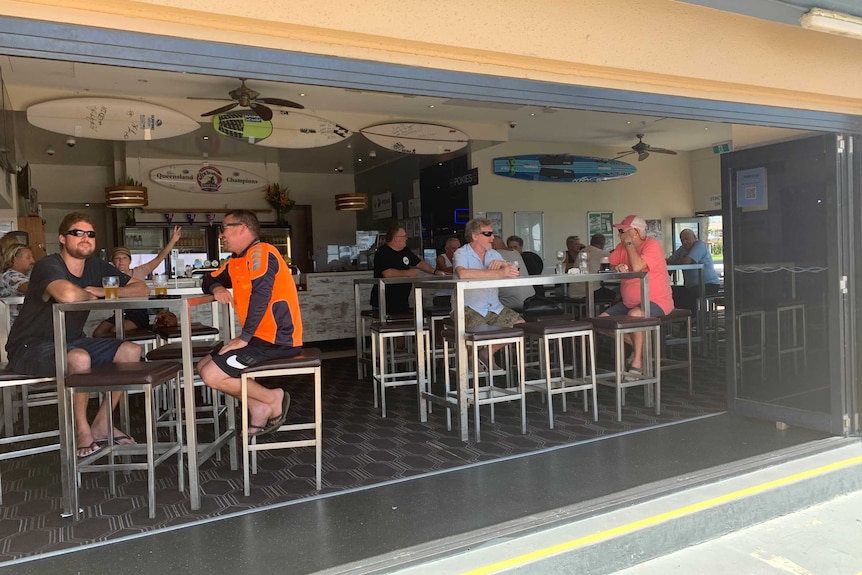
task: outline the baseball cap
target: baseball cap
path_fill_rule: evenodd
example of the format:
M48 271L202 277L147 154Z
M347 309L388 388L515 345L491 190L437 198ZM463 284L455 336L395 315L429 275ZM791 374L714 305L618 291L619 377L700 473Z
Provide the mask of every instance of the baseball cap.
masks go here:
M129 249L125 247L117 247L113 250L111 258L112 260L118 255L123 254L127 256L131 259L131 253Z
M644 219L638 216L634 215L629 215L619 223L614 224L613 226L615 229L626 230L632 228L638 229L642 231L645 231L647 227L646 223Z

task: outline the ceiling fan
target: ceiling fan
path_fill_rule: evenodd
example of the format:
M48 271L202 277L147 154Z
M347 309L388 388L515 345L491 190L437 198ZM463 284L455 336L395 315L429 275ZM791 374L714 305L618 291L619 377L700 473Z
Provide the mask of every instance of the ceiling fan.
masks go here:
M271 120L273 112L266 104L299 109L303 109L304 105L287 100L276 98L261 98L260 93L251 89L246 86L246 79L240 78L241 82L241 86L229 92L228 94L233 102L227 105L205 113L200 115L203 117L212 116L226 112L238 106L249 108L255 112L262 120L267 121ZM189 99L203 99L212 100L216 98L209 98L189 97Z
M637 134L638 143L631 147L631 151L622 152L613 159L617 159L634 153L638 153L638 161L642 161L649 157L651 152L674 155L677 155L677 152L672 150L661 148L651 146L643 141L644 134Z

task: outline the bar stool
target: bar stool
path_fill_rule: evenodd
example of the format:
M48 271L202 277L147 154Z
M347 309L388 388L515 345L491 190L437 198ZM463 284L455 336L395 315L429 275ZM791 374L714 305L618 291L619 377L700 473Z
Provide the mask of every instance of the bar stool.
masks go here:
M70 418L66 432L71 444L67 454L71 470L70 481L74 481L75 486L72 490L72 507L75 521L79 518L77 477L79 473L106 471L110 472L110 490L112 495L116 494L115 471L147 470L149 517L155 518L155 468L173 454L177 455L178 489L182 492L184 485L182 427L179 417L175 419L172 440L167 442L157 442L157 436L154 391L156 387L173 380L174 401L180 406L180 384L182 365L176 361L156 362L113 363L70 375L65 378L66 395L64 399ZM74 409L74 397L77 392L97 392L107 394L103 401L110 401L111 392L127 392L132 391L142 392L144 397L146 444L122 445L114 444L113 436L109 435L108 444L89 456L78 458ZM115 455L142 455L146 456L146 462L115 461ZM108 411L108 429L113 430L113 411ZM95 463L104 458L109 459L107 463Z
M0 453L0 461L59 450L60 446L58 442L35 446L30 442L59 437L59 430L54 430L36 433L29 433L29 422L25 414L24 427L24 433L16 435L10 423L7 427L4 437L0 438L0 446L15 445L16 449ZM22 392L22 397L27 398L27 392L26 388L32 385L56 383L55 377L42 377L22 375L9 371L4 364L0 370L0 387L3 391L4 397L13 390ZM11 411L13 407L12 403L4 401L4 411ZM11 421L11 413L5 413L7 423ZM0 504L2 504L2 486L0 486ZM54 403L56 403L56 389L53 390ZM28 444L17 449L17 444ZM11 398L11 392L7 395Z
M614 387L616 392L617 421L621 421L625 389L636 386L644 386L646 407L650 404L650 386L654 384L655 396L655 414L660 415L661 358L659 353L660 345L660 319L651 317L604 316L588 319L596 331L612 334L614 341L614 354L615 362L613 372L605 373L598 376L597 383ZM643 361L644 371L643 377L627 381L624 377L624 334L644 332ZM615 377L613 381L605 381L611 375ZM650 334L655 341L650 341Z
M472 381L472 390L468 393L467 402L474 406L474 423L476 442L480 442L480 405L491 405L491 421L494 422L494 403L520 400L521 406L521 433L526 435L526 419L524 353L524 332L518 328L503 328L485 325L465 329L465 343L471 353L469 361L469 369ZM481 366L478 357L478 350L483 347L488 348L489 360L493 364L492 346L504 345L507 370L493 370L490 364L486 370ZM457 335L455 329L443 329L445 381L447 396L457 398L457 392L451 388L448 344L456 342ZM509 384L512 365L510 347L515 345L515 359L517 363L518 379L517 386L498 387L494 383L494 375L505 374ZM447 429L451 430L451 411L447 408ZM486 385L480 385L480 379L483 375L487 380Z
M661 372L677 369L687 369L689 394L693 394L693 374L691 320L692 314L689 309L681 308L675 308L668 314L659 318L665 336L661 338ZM686 345L686 360L671 358L667 348L678 345ZM675 325L680 325L684 333L683 337L675 337L673 333Z
M257 474L257 452L288 448L315 447L316 489L322 489L322 395L320 350L315 348L305 348L298 355L291 358L271 360L246 368L241 374L242 441L244 480L244 495L250 495L250 484L249 461L251 455L252 469L251 473ZM300 439L285 441L257 443L257 438L248 434L248 411L245 407L248 401L247 379L252 378L256 380L271 377L287 377L312 374L314 378L314 419L309 422L285 424L277 429L275 433L314 430L314 439Z
M437 377L437 369L436 361L443 358L443 350L442 346L438 347L438 339L443 327L450 318L451 310L451 306L431 306L423 309L424 316L424 320L428 325L430 333L430 347L431 381L436 381Z
M379 401L382 417L386 418L386 388L419 384L416 361L413 353L399 353L394 347L394 339L403 338L411 343L415 342L416 336L415 322L402 319L401 321L375 322L371 324L372 350L372 383L374 387L374 408L378 407L378 388L379 390ZM426 358L430 356L430 343L429 330L426 325L423 329L424 354ZM430 377L430 365L426 364L426 379Z
M717 345L723 341L722 336L724 333L724 326L725 292L722 290L714 294L707 294L705 298L705 316L706 326L703 334L707 337L708 345L711 348L713 340Z
M798 354L802 354L803 367L807 369L807 354L806 321L805 304L798 301L789 301L776 304L778 363L779 377L781 376L782 366L782 357L787 354L793 354L794 373L798 373ZM789 321L785 320L786 324L782 325L782 316L789 316ZM801 333L799 328L801 325Z
M360 319L361 323L360 330L362 337L358 339L356 343L357 357L357 379L364 379L366 374L365 366L373 364L373 357L371 351L368 347L365 334L370 335L370 327L372 323L381 321L379 310L375 309L373 310L364 310L360 312ZM413 314L409 312L401 313L387 314L386 321L405 321L413 318Z
M736 314L737 342L737 362L740 372L740 383L744 376L744 367L747 362L755 361L759 361L761 365L761 378L765 379L766 371L766 354L765 311L761 309L743 311ZM759 335L759 342L755 343L748 343L744 338L746 324L751 324L753 319L756 323L757 328Z
M598 420L597 392L595 365L595 349L592 323L569 320L553 320L541 322L530 322L516 325L529 337L537 338L539 343L539 378L525 381L527 391L533 390L546 394L550 429L554 429L553 402L554 395L561 395L563 412L567 411L566 394L570 392L584 391L584 411L588 411L588 394L592 391L593 413L594 422ZM567 368L564 351L564 344L571 344L571 378L566 375ZM558 374L554 377L551 364L551 342L555 342L556 363L559 367ZM580 353L581 375L578 377L576 361L578 344L580 344Z

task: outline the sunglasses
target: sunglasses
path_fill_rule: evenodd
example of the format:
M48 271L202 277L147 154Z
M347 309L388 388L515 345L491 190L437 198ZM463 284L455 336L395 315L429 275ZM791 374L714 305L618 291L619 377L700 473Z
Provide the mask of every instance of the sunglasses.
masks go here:
M480 231L479 233L484 236L487 237L491 237L495 234L494 233L493 231Z
M626 230L622 229L618 229L617 232L618 234L622 234L625 233Z
M96 237L96 231L88 231L77 229L72 229L65 232L65 235L72 236L80 238L86 236L91 239Z
M231 227L244 225L241 223L237 222L235 223L223 223L219 225L219 229L222 233L224 232L226 228Z

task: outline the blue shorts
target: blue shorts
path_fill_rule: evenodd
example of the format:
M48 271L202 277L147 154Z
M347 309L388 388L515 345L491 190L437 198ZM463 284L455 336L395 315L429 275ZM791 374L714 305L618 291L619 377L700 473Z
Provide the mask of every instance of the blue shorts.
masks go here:
M9 367L12 371L20 374L47 377L56 376L55 351L54 341L42 341L26 345L16 352L14 358L10 358ZM117 352L123 341L115 338L94 338L82 337L67 343L67 352L72 349L82 349L90 355L91 361L91 368L112 363Z
M278 359L285 359L296 356L302 351L302 347L291 347L275 346L258 339L252 339L246 347L220 354L220 349L209 354L213 361L224 373L233 378L239 378L244 369L266 361Z
M628 315L628 313L632 308L627 307L624 303L618 302L604 311L603 313L610 316L621 316ZM667 314L660 306L654 302L650 301L650 310L649 308L650 317L661 317Z

